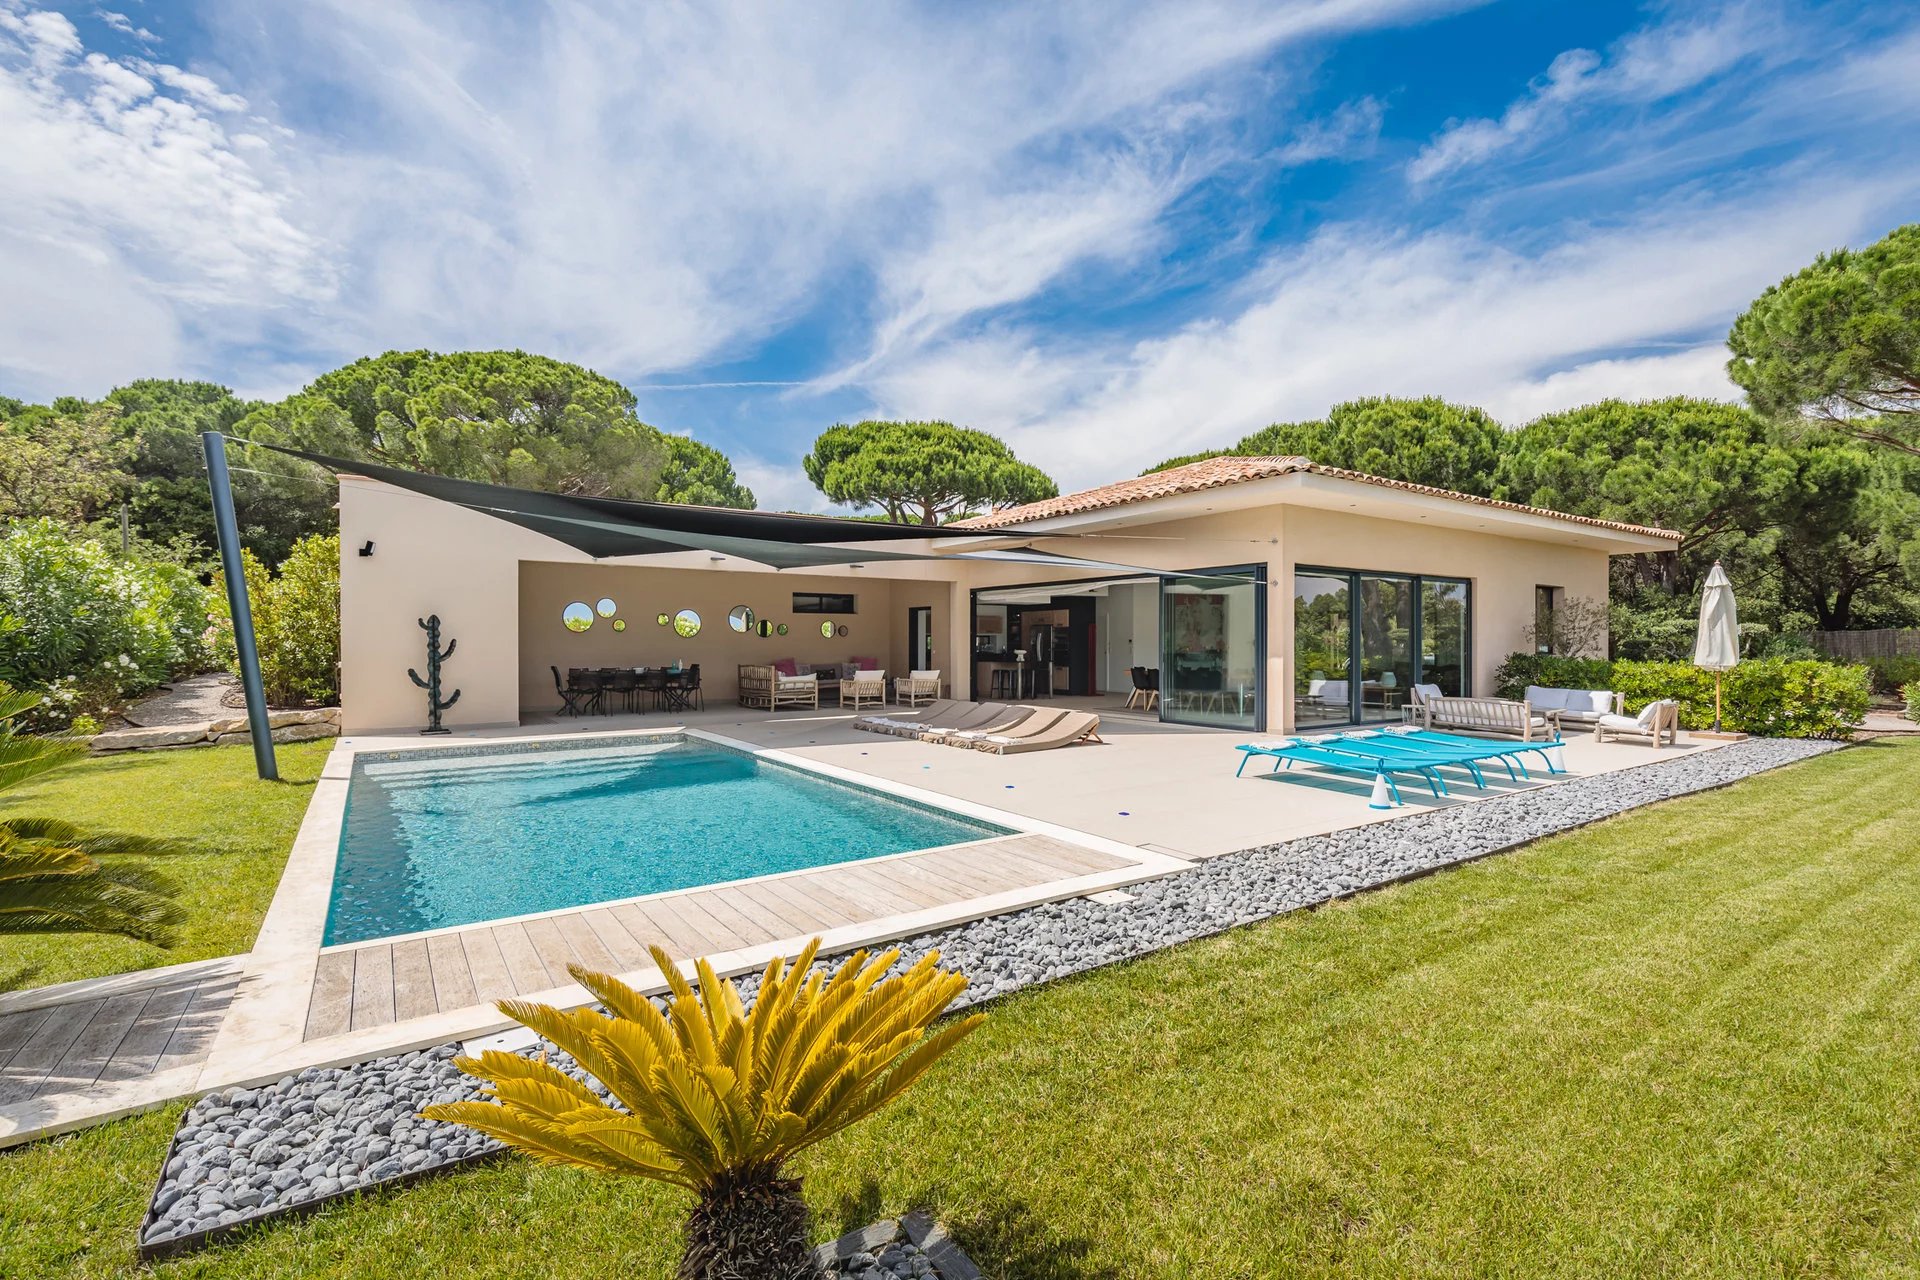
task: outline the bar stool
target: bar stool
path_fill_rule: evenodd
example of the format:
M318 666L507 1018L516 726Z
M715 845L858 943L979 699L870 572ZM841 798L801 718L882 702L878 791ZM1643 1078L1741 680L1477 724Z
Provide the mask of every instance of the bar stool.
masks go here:
M1016 699L1019 695L1018 689L1020 672L1017 667L1003 666L996 666L991 669L989 697L996 700L1001 698Z

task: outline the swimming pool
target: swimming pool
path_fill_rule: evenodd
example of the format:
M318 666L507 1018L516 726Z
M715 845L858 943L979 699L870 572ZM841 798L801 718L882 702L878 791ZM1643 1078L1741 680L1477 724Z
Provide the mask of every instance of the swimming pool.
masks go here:
M1007 835L1007 829L828 779L697 739L667 738L538 750L397 753L355 760L323 943L355 942Z

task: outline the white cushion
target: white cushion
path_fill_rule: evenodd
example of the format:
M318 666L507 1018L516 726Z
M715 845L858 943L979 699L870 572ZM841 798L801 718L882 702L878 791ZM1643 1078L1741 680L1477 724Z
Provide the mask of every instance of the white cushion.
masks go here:
M1534 708L1542 710L1563 710L1567 708L1567 691L1555 688L1548 688L1530 685L1525 688L1524 701Z
M1638 715L1635 722L1643 728L1652 726L1661 712L1662 708L1666 705L1664 701L1656 701L1647 705Z
M1439 685L1430 683L1423 683L1414 685L1414 699L1417 703L1444 696Z
M1606 712L1599 719L1598 724L1603 728L1626 731L1637 731L1645 727L1638 718Z
M1327 682L1326 677L1314 677L1309 680L1308 697L1318 697Z
M940 670L912 670L910 673L910 678L916 680L938 680L941 674Z
M1344 703L1349 699L1349 682L1345 680L1329 680L1324 682L1317 692L1318 699L1323 702L1331 702Z

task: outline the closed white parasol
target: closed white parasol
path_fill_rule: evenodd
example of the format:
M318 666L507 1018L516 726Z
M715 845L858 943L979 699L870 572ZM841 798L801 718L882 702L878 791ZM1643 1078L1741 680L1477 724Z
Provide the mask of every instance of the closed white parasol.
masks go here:
M1721 733L1721 683L1724 672L1737 666L1739 661L1739 632L1736 603L1730 580L1717 561L1713 566L1704 585L1696 644L1693 660L1694 665L1715 672L1716 685L1714 732Z

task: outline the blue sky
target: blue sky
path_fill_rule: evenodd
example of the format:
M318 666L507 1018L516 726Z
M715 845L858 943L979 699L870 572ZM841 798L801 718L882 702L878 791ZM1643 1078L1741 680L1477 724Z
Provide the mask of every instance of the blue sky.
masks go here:
M1873 240L1920 212L1920 11L1913 5L1754 3L1649 5L1396 0L1028 5L549 4L418 0L0 3L0 393L94 395L135 376L200 376L276 396L353 357L393 347L521 347L588 364L633 386L647 420L725 448L766 505L819 507L796 462L819 429L864 415L942 417L998 433L1067 486L1091 485L1359 394L1435 394L1482 405L1506 423L1609 395L1725 395L1723 333L1753 294L1828 247Z

